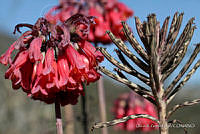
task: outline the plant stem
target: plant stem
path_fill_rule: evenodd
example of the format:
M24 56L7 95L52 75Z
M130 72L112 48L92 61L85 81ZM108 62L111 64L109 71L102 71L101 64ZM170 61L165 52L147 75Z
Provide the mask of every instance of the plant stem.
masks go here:
M105 99L104 86L103 77L101 77L98 82L98 87L99 101L100 114L101 118L101 122L106 122L106 104ZM105 128L102 128L102 134L107 134L108 132L107 127L103 127Z
M74 118L73 109L72 105L66 105L65 108L65 115L66 125L65 134L74 134Z
M87 111L87 107L86 94L87 96L85 88L85 84L83 82L83 85L84 95L81 96L82 104L82 115L83 121L82 119L83 130L84 134L89 134L88 127L88 118Z
M56 122L57 134L63 134L62 120L61 115L60 103L58 98L56 98L55 104L55 108Z
M160 134L168 134L169 133L168 130L169 132L168 127L168 123L166 118L167 116L166 112L166 108L167 106L166 101L160 99L159 101L158 112L159 120L160 124L159 128Z

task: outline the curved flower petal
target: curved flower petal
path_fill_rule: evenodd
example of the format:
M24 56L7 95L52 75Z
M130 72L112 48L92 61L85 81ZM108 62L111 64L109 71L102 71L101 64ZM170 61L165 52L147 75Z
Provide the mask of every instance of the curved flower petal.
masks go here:
M33 70L33 66L31 62L30 62L28 59L24 65L23 63L23 65L20 69L22 80L21 81L21 85L24 91L30 93L32 79L31 78Z
M15 59L5 74L5 78L8 79L9 78L10 80L10 77L14 70L19 69L24 63L25 65L25 63L28 59L28 51L26 50L24 51L18 52L18 53L15 58Z
M102 55L100 51L96 50L96 48L90 43L86 41L83 41L79 43L80 46L84 51L88 57L88 58L90 62L90 64L93 64L91 66L93 67L97 65L97 61L100 62L102 62L104 60L104 56Z
M42 45L42 39L43 41L42 37L40 37L33 39L34 40L30 43L29 52L29 57L31 62L40 61L42 59L42 55L40 50Z
M88 65L84 63L87 63L87 58L79 53L78 52L72 45L68 45L68 47L66 49L66 55L68 60L70 64L70 68L71 72L75 73L73 74L78 73L85 73L89 71L88 66L89 68L89 63L88 61Z
M14 42L5 53L1 55L0 59L0 63L5 65L13 63L12 62L11 55L15 48L15 46L16 42Z
M50 73L55 73L55 71L52 65L53 65L53 62L55 62L54 51L53 49L49 48L46 53L44 63L43 75L46 75Z
M63 55L61 56L59 56L58 59L57 63L58 73L58 79L59 87L64 87L66 84L67 86L67 84L69 77L69 65L67 60L65 56Z

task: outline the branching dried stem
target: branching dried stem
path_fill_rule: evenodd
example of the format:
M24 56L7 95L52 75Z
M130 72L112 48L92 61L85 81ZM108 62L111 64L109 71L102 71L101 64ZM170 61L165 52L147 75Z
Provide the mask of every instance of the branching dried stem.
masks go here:
M94 129L99 128L107 127L115 125L121 123L125 122L131 119L142 118L146 118L154 121L158 123L159 125L159 120L149 115L145 114L138 114L134 115L126 116L120 119L116 119L111 121L105 122L95 123L95 124L92 128L91 130L93 131Z
M183 13L181 13L178 17L178 13L177 11L174 15L170 28L169 33L167 39L167 41L165 45L167 48L164 52L165 52L165 55L162 57L164 57L164 60L166 57L165 56L167 56L170 51L172 48L173 44L176 39L177 36L179 32L183 17Z
M183 76L187 70L188 70L190 66L193 62L197 55L200 51L200 44L197 44L195 49L188 61L185 65L181 70L180 72L172 82L166 90L165 93L165 97L167 97L169 93L173 90L174 87L177 83Z
M181 36L174 46L171 50L167 57L165 59L163 63L162 62L163 67L162 65L162 71L164 74L162 80L163 78L163 81L173 72L182 60L184 57L187 51L187 48L190 42L194 32L195 28L195 26L193 27L192 28L193 20L192 18L188 23L186 27L181 35Z
M115 37L114 34L113 34L109 31L107 31L107 33L115 45L125 54L137 65L145 72L147 73L149 68L148 65L141 60L132 53L121 39Z
M135 21L137 32L141 40L144 45L144 49L139 43L134 36L131 30L125 22L122 22L123 30L125 36L133 48L139 56L137 56L131 52L126 45L122 40L117 38L108 30L107 33L113 42L118 48L120 50L115 50L116 53L121 62L115 59L103 48L98 48L102 53L111 63L117 67L115 70L117 73L116 75L103 67L99 67L99 70L110 77L126 85L130 88L137 93L150 101L156 105L158 111L159 121L160 125L165 127L159 127L160 131L160 134L168 134L168 123L167 118L178 108L199 102L196 100L191 102L187 102L181 105L175 106L167 115L167 106L177 93L190 78L195 72L200 65L200 59L186 76L178 85L178 83L183 77L185 73L186 73L200 51L200 44L197 44L195 50L191 55L187 62L176 77L168 87L164 89L163 85L165 81L175 70L181 62L185 56L189 45L196 27L194 24L194 18L191 18L188 22L183 31L178 39L176 39L179 33L181 25L183 18L183 13L176 12L174 16L167 36L169 21L169 17L166 18L161 28L160 27L160 22L156 18L156 14L150 14L147 18L147 20L142 23L138 17L135 17ZM141 86L132 82L123 74L125 73L129 74L139 79L145 84L151 88L151 90L148 90ZM124 56L126 56L135 63L137 67L141 68L141 72L137 70L128 62ZM95 125L98 126L108 126L111 124L115 125L115 119L114 122L102 123ZM120 119L116 121L125 121L126 120Z
M156 103L152 96L148 96L141 92L138 92L139 95L142 96L155 105L156 105ZM115 68L114 67L114 72L115 70L120 77L125 79L128 80L125 76L119 69ZM133 88L129 86L128 86L131 90Z
M144 75L138 72L133 68L129 68L129 67L123 64L122 64L115 59L107 52L105 48L99 47L100 48L96 48L101 51L101 52L105 57L107 60L108 60L114 65L120 69L130 74L131 74L139 79L148 85L149 80L148 77L147 77Z
M150 53L149 48L149 47L146 41L144 32L143 31L143 25L145 24L142 24L138 17L135 17L135 21L137 32L140 38L143 43L148 54Z
M139 43L134 36L132 32L126 23L127 22L122 22L123 30L127 39L135 50L136 50L139 55L143 58L146 63L149 63L149 57L145 50L143 48Z
M200 65L200 60L198 60L198 61L186 76L178 85L172 92L167 99L167 104L169 104L173 98L174 98L178 91L182 90L181 89L184 85L191 77L196 71L199 67Z
M150 79L146 76L143 74L139 72L130 65L127 61L123 55L120 50L115 49L115 51L122 63L132 69L133 71L130 73L129 74L134 76L146 84L146 85L150 86Z
M166 39L168 26L170 17L168 16L165 20L162 27L160 31L160 46L159 46L162 51L163 49L163 52L166 48L165 43L166 45Z
M153 97L152 93L143 87L136 84L132 82L127 80L127 79L122 78L118 75L114 74L108 70L106 69L104 68L106 67L99 67L98 69L105 74L110 77L130 87L132 90L141 95L142 93L142 96L146 98L149 97Z
M192 101L187 101L183 103L175 105L171 110L170 109L167 115L167 118L169 118L174 112L180 108L184 107L185 106L191 106L195 104L199 104L200 103L200 99L196 99Z

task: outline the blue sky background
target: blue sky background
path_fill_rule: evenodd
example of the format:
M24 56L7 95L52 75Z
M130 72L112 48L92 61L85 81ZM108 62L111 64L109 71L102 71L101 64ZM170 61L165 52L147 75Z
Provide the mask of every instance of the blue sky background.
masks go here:
M169 16L173 17L173 15L176 11L185 13L184 15L182 27L181 31L182 31L187 22L191 17L195 17L196 19L195 21L197 28L191 42L191 48L189 52L189 54L194 47L192 44L194 44L200 42L200 0L119 0L127 5L134 10L134 15L139 17L142 21L146 20L146 16L151 13L155 13L157 14L157 18L161 23L162 24L165 18L165 17ZM9 35L13 36L12 33L15 25L19 23L26 23L34 24L38 17L40 17L44 15L44 13L48 11L52 6L57 4L59 0L7 0L3 0L0 5L0 30L4 32ZM190 84L194 82L198 82L199 79L200 81L200 71L197 71L197 72L189 82L189 84ZM130 18L128 22L131 28L135 31L134 23L133 18ZM108 49L111 53L113 50L114 46L109 46ZM107 61L102 64L106 66L110 69L112 69L112 66L107 66ZM173 73L177 75L177 72ZM199 56L198 59L200 58Z

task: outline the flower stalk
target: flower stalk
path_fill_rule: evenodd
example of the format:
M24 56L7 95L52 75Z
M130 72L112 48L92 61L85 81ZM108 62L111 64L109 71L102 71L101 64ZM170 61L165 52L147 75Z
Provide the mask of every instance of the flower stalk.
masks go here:
M81 102L82 110L82 122L83 130L84 134L88 134L89 133L88 128L88 120L87 105L87 98L86 97L87 95L85 87L85 86L84 82L83 85L84 95L81 96L81 100L82 104Z
M94 21L94 16L87 16L80 14L76 14L67 19L64 23L54 24L50 23L46 18L39 18L34 25L30 24L18 24L15 28L14 33L18 32L21 33L20 28L27 26L28 30L22 34L20 38L12 44L6 52L0 56L0 63L6 65L10 64L5 74L5 78L11 80L13 89L17 89L21 88L31 99L43 101L48 104L55 104L56 123L57 129L57 134L63 134L60 106L64 106L68 104L74 105L78 102L78 98L80 95L84 95L83 82L87 84L97 81L101 75L97 72L96 68L99 62L103 61L104 57L99 51L96 51L95 47L86 40L89 32L90 26ZM85 110L86 103L84 99L83 104L83 115L85 119L83 124L86 124L85 130L85 134L88 134L87 125L87 114ZM14 59L11 59L15 49L17 52Z
M63 134L62 118L61 115L60 102L58 97L55 102L55 108L56 122L57 134Z
M98 82L97 85L98 83L98 87L99 101L100 115L100 117L102 122L106 122L107 121L106 116L106 106L105 95L104 90L105 92L104 87L103 77L101 77ZM102 134L108 134L108 131L106 127L105 126L102 130Z

